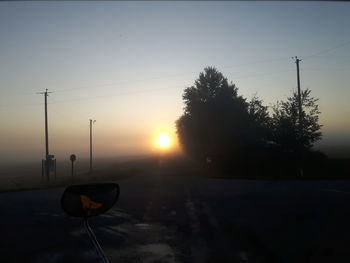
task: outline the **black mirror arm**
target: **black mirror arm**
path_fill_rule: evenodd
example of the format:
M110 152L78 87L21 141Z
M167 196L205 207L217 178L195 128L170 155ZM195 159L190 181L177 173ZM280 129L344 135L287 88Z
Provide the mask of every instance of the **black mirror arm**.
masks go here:
M110 263L108 259L104 253L93 231L89 224L88 220L88 216L83 219L84 226L89 236L90 240L92 244L95 249L96 253L98 257L102 263Z

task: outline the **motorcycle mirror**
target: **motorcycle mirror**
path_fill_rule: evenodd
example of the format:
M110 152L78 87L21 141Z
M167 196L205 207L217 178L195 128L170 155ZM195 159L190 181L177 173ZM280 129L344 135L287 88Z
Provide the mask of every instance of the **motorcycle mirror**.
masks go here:
M65 190L62 196L61 201L61 205L64 211L69 215L73 217L79 217L86 218L99 215L104 213L108 211L115 204L118 199L120 192L118 184L114 183L96 183L92 184L84 184L68 186Z

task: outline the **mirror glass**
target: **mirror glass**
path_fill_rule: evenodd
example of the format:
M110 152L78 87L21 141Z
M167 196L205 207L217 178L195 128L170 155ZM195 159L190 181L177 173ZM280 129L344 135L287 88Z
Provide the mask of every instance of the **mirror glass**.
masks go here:
M75 217L81 217L88 218L86 217L96 216L106 212L115 204L118 199L120 191L119 189L119 185L115 183L95 183L93 184L84 184L68 186L65 190L62 196L61 201L61 205L64 211L69 215Z

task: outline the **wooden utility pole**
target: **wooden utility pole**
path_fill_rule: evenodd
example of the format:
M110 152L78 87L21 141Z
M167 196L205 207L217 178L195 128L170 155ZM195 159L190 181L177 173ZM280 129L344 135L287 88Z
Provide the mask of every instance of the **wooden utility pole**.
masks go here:
M298 98L298 106L299 128L299 135L300 139L302 142L303 136L303 122L302 103L301 93L300 80L300 71L299 64L301 60L296 56L295 57L295 61L297 69L297 78ZM298 146L299 150L299 156L300 160L299 169L300 176L303 177L303 146L300 144L301 142L299 144Z
M302 135L303 127L302 107L301 91L300 84L300 74L299 63L301 60L302 59L298 59L296 55L295 60L295 61L297 69L297 78L298 96L298 103L299 121L299 126L300 136Z
M45 92L41 92L37 94L43 94L44 96L44 102L45 120L45 151L46 155L45 160L45 170L47 181L49 181L49 161L50 163L49 156L49 151L48 132L48 119L47 102L47 98L49 93L53 93L52 92L48 92L48 89L46 89Z

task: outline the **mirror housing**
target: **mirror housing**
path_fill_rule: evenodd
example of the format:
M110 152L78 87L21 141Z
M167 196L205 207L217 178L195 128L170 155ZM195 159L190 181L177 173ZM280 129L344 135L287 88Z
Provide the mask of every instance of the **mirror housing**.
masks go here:
M73 217L77 217L86 218L99 215L108 211L115 204L119 197L120 192L119 185L115 183L95 183L91 184L83 184L68 186L65 190L61 198L61 205L64 211L69 215Z

